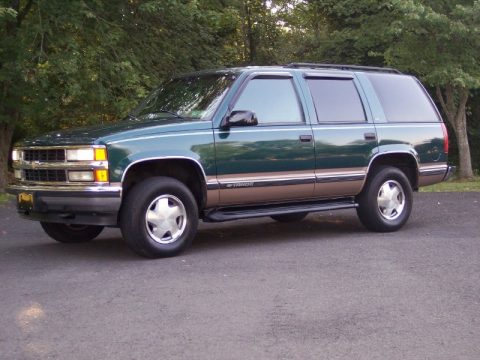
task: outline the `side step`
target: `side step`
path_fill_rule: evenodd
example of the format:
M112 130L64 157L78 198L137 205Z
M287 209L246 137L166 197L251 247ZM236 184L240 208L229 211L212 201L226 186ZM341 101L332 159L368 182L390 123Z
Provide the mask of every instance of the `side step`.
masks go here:
M222 222L232 220L269 216L283 214L287 214L305 212L314 212L355 208L359 205L355 202L353 198L346 198L341 199L301 202L249 206L216 208L206 212L203 220L207 222Z

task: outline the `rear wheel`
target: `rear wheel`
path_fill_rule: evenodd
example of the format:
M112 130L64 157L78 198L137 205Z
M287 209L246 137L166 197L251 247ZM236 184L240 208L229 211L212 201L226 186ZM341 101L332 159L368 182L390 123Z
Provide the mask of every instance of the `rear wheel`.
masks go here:
M271 216L271 218L279 222L286 223L293 222L297 222L303 220L308 214L308 212L300 212L300 213L280 214Z
M153 258L174 256L185 250L191 243L196 232L198 224L198 209L195 199L189 189L182 183L175 179L167 177L151 177L138 184L127 194L121 215L121 228L124 239L130 248L135 252L146 257Z
M51 238L59 242L66 243L78 243L87 242L97 237L103 230L103 226L85 225L70 224L56 223L44 222L40 222L43 229Z
M397 168L393 167L379 167L372 177L368 179L364 189L357 199L358 204L357 213L364 226L371 230L381 232L388 232L395 231L402 227L408 219L411 213L413 200L412 189L409 181L405 174Z

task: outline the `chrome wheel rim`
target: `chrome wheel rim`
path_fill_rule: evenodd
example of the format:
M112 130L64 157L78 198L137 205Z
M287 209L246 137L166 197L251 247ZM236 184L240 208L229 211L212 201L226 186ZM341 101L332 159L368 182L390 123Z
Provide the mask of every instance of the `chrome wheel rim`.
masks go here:
M402 213L404 209L405 205L405 195L402 186L396 181L392 180L388 180L380 187L377 198L378 209L382 217L387 220L394 220L398 218Z
M161 195L153 200L148 207L146 212L145 219L146 229L151 238L156 242L162 244L169 244L178 240L185 230L187 222L187 216L185 208L182 202L176 197L172 195Z

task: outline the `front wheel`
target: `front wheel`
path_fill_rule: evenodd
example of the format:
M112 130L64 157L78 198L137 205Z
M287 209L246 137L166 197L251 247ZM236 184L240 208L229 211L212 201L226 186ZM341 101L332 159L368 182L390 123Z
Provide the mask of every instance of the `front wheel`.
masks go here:
M60 223L40 222L43 229L51 238L59 242L66 243L78 243L87 242L92 240L98 236L102 231L104 227L102 226L86 225L66 224Z
M134 186L127 195L121 213L121 228L124 239L129 247L138 254L150 258L154 258L174 256L185 250L191 243L196 232L198 224L198 209L195 199L190 191L184 184L173 178L159 176L146 179Z
M396 231L404 225L408 219L411 213L413 200L412 189L409 181L405 174L397 168L393 167L381 167L374 173L373 177L368 179L362 192L357 198L358 205L357 213L364 226L373 231L384 232Z

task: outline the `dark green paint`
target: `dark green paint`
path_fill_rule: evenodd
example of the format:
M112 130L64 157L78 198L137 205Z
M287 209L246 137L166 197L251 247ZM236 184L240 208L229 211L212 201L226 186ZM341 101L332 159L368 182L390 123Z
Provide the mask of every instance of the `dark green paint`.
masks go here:
M157 159L171 157L179 157L192 159L200 163L206 175L216 175L213 135L213 131L211 127L211 122L196 122L194 123L186 123L174 125L167 125L153 129L144 129L144 131L135 131L135 134L122 133L102 138L101 142L107 144L111 179L112 183L121 181L124 170L132 163L147 159Z
M443 163L447 161L447 155L444 151L443 134L440 123L415 124L409 123L404 124L383 124L377 127L377 132L379 140L379 150L382 152L403 150L412 153L420 163L431 163L436 162Z
M298 171L313 175L315 170L359 168L368 166L372 158L379 152L409 152L422 163L446 162L446 155L443 151L443 136L440 123L422 127L415 123L414 131L410 124L388 124L378 99L369 81L361 72L352 74L364 106L367 122L360 124L318 124L314 105L307 85L303 77L304 69L288 69L281 67L236 69L237 78L223 100L211 121L189 121L172 117L151 121L125 120L115 124L50 133L34 139L25 140L20 146L82 145L99 144L107 145L111 182L119 182L130 164L148 159L157 159L171 157L180 157L194 160L201 165L205 174L210 176L236 174ZM292 74L306 123L281 126L238 127L228 130L220 129L220 124L231 107L232 101L246 79L254 72L288 72ZM363 135L368 132L377 133L378 141L366 141ZM300 142L300 135L314 135L314 142ZM379 125L375 130L374 122ZM335 74L331 69L328 73Z
M300 142L300 135L313 135L310 126L299 124L300 125L282 126L257 127L253 129L243 128L232 128L226 131L215 131L217 170L218 175L272 172L302 171L313 174L315 161L314 154L313 142Z
M328 126L322 125L314 126L316 161L316 168L320 170L330 170L367 167L372 157L378 152L377 143L375 140L371 141L364 140L364 134L371 132L375 133L375 128L373 124L364 124L356 126L352 125L337 126Z
M48 146L106 144L111 141L136 137L151 134L167 132L186 131L197 129L211 128L211 123L206 121L199 121L180 119L172 117L165 117L165 118L147 121L146 119L142 121L130 119L111 124L104 124L82 128L71 129L48 133L44 135L34 138L25 140L17 145L20 146Z

